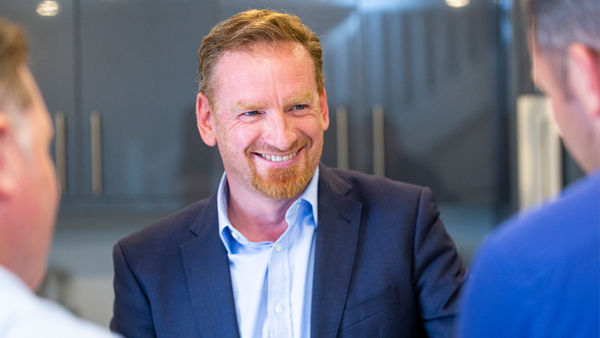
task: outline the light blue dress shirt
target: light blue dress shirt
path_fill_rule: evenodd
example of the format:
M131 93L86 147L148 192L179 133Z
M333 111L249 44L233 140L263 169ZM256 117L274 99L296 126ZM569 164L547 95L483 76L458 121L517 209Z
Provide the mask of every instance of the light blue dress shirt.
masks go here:
M249 241L230 224L228 217L228 187L226 183L226 172L222 177L217 196L219 228L219 234L228 253L238 328L242 338L261 337L310 337L311 302L313 282L314 258L314 247L318 216L318 186L319 170L318 167L311 181L302 195L288 209L285 217L288 227L282 236L277 241L255 243Z

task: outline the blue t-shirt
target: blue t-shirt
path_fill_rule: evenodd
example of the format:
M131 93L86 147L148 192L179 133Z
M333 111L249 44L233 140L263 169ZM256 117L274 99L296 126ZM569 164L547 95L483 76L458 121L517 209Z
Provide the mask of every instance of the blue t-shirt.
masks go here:
M464 290L457 330L460 337L600 337L600 171L587 176L565 190L559 199L536 210L513 217L488 238L474 259L471 273Z

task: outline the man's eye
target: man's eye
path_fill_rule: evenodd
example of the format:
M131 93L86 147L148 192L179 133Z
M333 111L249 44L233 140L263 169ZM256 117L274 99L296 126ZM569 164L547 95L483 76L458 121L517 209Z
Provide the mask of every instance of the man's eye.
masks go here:
M301 110L306 108L308 106L304 104L297 104L299 105L296 105L292 108L296 110Z
M249 111L242 114L245 116L253 116L258 114L258 111Z

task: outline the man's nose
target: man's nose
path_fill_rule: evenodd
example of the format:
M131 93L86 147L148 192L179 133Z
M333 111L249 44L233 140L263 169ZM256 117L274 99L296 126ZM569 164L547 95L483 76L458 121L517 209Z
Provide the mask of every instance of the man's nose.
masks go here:
M282 111L276 111L271 114L267 120L267 128L264 135L266 143L282 151L288 150L293 145L297 138L293 119L294 118Z

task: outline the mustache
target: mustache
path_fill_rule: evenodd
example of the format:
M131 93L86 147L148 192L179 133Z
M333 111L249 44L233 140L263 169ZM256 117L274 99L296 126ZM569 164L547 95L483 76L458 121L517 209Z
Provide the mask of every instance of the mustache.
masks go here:
M291 153L298 151L312 142L307 138L303 138L303 139L295 141L291 146L286 149L280 149L272 145L266 144L254 144L248 147L246 152L249 154L253 153L257 153L273 155L283 155Z

